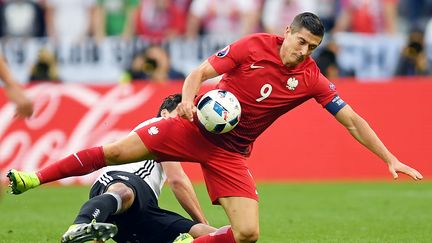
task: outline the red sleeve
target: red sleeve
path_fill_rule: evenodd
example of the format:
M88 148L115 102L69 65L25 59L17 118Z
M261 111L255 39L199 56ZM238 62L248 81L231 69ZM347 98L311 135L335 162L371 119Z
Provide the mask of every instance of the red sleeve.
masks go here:
M218 74L222 74L228 72L239 65L247 58L249 54L248 41L251 37L245 37L227 46L213 55L206 60L211 64Z
M337 91L336 90L336 86L332 83L323 75L322 75L320 71L318 77L318 81L315 85L313 89L313 95L314 99L324 107L336 96L338 95Z

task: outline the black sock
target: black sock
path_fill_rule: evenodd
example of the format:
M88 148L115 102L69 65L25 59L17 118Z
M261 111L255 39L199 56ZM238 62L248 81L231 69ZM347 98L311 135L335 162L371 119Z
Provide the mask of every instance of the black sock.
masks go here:
M112 214L114 214L117 210L118 203L116 199L113 195L109 194L103 194L92 198L85 203L81 208L79 213L74 222L74 224L86 223L90 223L94 219L96 219L96 222L105 222L108 217Z

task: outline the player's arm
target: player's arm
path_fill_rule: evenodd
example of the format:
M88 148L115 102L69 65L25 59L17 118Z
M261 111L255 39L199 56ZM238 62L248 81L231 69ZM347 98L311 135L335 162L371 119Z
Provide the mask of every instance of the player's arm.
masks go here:
M398 172L406 174L410 176L415 180L418 180L423 178L421 174L416 170L406 165L401 162L387 149L383 143L372 129L365 120L356 113L349 105L346 105L336 113L335 118L344 126L345 126L352 136L363 145L371 151L377 155L384 161L388 164L389 171L393 175L394 179L398 179Z
M191 182L188 177L185 173L179 162L163 162L161 163L167 177L167 181L171 188L175 196L179 202L186 212L190 215L192 219L198 222L208 224L208 223L201 208Z
M19 83L14 80L6 63L4 59L0 56L0 79L4 81L6 94L10 101L16 104L16 115L19 117L30 117L33 112L33 105L31 101L26 96L22 88Z
M193 113L196 112L196 108L194 105L194 99L200 88L202 82L208 79L215 77L219 75L208 61L206 60L197 68L192 71L186 78L183 85L182 92L182 102L178 105L177 109L178 115L188 120L192 121L193 117Z

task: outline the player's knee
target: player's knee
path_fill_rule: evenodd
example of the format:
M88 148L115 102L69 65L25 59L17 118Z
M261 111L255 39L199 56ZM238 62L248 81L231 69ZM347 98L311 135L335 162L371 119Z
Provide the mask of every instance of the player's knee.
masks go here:
M199 223L192 226L188 233L195 238L212 233L216 231L217 229L209 225L203 224L204 223Z
M258 241L259 235L260 234L259 229L258 227L239 227L241 228L232 229L233 231L234 236L237 242L254 242Z
M110 185L107 191L107 192L112 193L118 195L121 201L121 209L116 213L120 213L125 211L129 209L132 205L134 201L135 197L135 195L132 189L128 186L122 183L113 183L115 184Z

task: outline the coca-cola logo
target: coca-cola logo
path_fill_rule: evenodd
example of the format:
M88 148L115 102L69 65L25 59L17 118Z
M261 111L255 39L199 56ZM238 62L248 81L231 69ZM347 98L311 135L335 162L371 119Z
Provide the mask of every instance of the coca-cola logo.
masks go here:
M0 170L4 171L10 168L15 168L27 171L32 171L72 153L88 147L102 145L126 135L136 124L126 124L129 119L137 115L136 111L145 104L156 90L150 85L141 86L123 85L116 85L100 87L91 87L83 85L69 84L58 85L52 84L40 84L25 90L35 103L35 113L33 117L27 120L19 120L13 119L14 111L14 105L10 103L1 106L0 111ZM63 180L63 183L77 182L86 183L93 180L94 176Z

